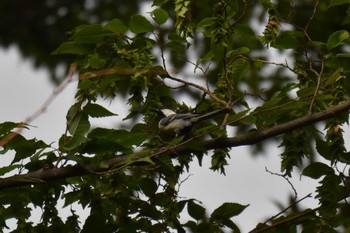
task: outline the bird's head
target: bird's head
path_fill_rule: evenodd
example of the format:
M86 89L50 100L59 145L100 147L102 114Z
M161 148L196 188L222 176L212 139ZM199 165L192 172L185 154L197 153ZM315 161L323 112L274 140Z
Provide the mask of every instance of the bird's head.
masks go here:
M164 107L159 107L161 108L157 108L153 109L161 116L159 117L165 118L163 117L168 117L168 116L176 114L174 111L168 108Z

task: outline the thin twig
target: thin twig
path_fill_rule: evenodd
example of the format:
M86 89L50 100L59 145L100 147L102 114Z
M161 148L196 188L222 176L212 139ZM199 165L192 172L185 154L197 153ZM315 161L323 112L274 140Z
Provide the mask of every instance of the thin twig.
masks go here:
M307 31L310 24L314 17L315 16L319 1L317 0L315 3L313 10L313 12L308 21L304 29L304 33L305 32Z
M19 123L14 131L10 132L7 136L0 140L0 146L4 146L5 145L12 140L15 136L21 132L23 128L38 117L45 112L48 107L59 93L62 92L69 82L71 81L74 74L76 72L77 66L76 64L72 64L69 69L69 71L64 80L54 89L52 93L47 99L40 107L39 109L29 116L22 122Z
M248 233L259 233L267 231L296 220L300 218L309 214L313 213L318 210L318 208L314 209L309 209L305 211L298 214L294 215L289 218L286 218L273 224L269 226L266 225L267 222L271 221L277 217L285 212L293 206L307 198L311 197L311 193L301 199L292 203L292 204L287 207L277 214L273 216L266 221L264 223L261 227L259 226L254 229Z
M169 74L165 77L171 80L176 81L180 83L182 83L186 85L191 86L202 91L207 94L216 102L226 107L228 107L229 104L219 98L210 91L203 87L199 85L192 82L189 82L182 79L176 78Z
M272 172L267 169L267 167L265 167L265 171L271 174L272 175L274 175L279 176L283 178L288 182L292 189L294 193L294 201L296 200L298 195L296 190L294 186L288 178L288 177L285 176L287 175Z
M31 115L27 117L24 121L25 122L28 124L34 120L38 117L45 112L48 107L56 97L59 93L61 93L72 79L75 72L76 72L77 66L76 64L72 64L69 69L68 73L63 81L54 89L52 93L46 100L39 108L37 111L36 111Z
M299 200L296 200L288 206L275 215L271 217L264 222L264 224L266 224L276 218L280 215L286 212L286 211L302 201L307 198L311 197L311 193L308 194Z
M308 113L310 114L312 113L312 109L316 99L320 86L321 80L321 76L323 72L324 66L324 61L321 62L321 65L320 72L318 72L312 67L312 63L310 60L310 69L315 75L317 79L316 87L310 103L309 109Z

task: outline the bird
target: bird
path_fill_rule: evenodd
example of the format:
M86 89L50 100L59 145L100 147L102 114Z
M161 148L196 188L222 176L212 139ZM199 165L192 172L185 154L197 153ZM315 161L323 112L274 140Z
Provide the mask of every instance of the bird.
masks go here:
M216 110L206 113L202 114L194 113L177 113L170 109L165 107L160 107L162 108L155 109L162 118L160 120L158 124L159 129L163 132L175 133L178 136L190 133L195 125L202 121L207 120L217 115L225 112L227 113L229 109L220 109Z

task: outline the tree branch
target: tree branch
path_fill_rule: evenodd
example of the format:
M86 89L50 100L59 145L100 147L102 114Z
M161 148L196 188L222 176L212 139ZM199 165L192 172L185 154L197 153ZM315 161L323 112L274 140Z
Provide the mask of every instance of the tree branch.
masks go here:
M103 169L97 168L89 165L85 166L76 165L57 168L52 168L26 174L18 175L0 179L0 190L12 187L16 187L47 182L54 180L58 180L71 177L86 175L102 172L117 171L129 166L134 165L147 164L150 158L154 158L165 154L169 156L175 157L181 154L194 152L186 145L189 143L180 143L182 144L167 148L157 148L156 150L152 151L148 149L125 156L119 156L113 159L104 162L107 166ZM245 145L250 145L255 144L264 140L305 126L311 124L327 119L331 118L342 112L349 110L350 106L350 100L347 100L333 107L331 107L323 111L302 117L289 122L258 131L255 134L243 135L227 138L218 138L205 141L202 142L202 147L206 150L210 150L218 148L231 147L235 147Z

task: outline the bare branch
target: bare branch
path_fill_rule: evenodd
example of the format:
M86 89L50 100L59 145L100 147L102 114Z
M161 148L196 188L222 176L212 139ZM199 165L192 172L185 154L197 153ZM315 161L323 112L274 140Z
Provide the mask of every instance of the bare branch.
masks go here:
M4 146L5 145L14 138L17 134L21 132L23 128L38 117L45 112L48 107L60 92L62 92L68 84L71 81L74 74L76 72L77 66L76 64L72 64L69 69L68 73L63 81L54 89L52 93L40 107L32 114L26 118L23 122L19 123L16 130L10 133L0 141L0 146Z
M165 77L170 79L176 81L180 83L182 83L186 85L191 86L202 91L207 94L216 102L226 107L226 108L230 108L229 104L219 98L207 89L201 86L202 85L194 84L196 83L186 81L182 79L176 78L169 74Z
M296 188L294 186L285 174L282 174L269 171L267 167L265 167L265 171L271 174L271 175L275 175L281 177L285 179L291 187L294 193L294 201L298 200L297 199L298 194Z

